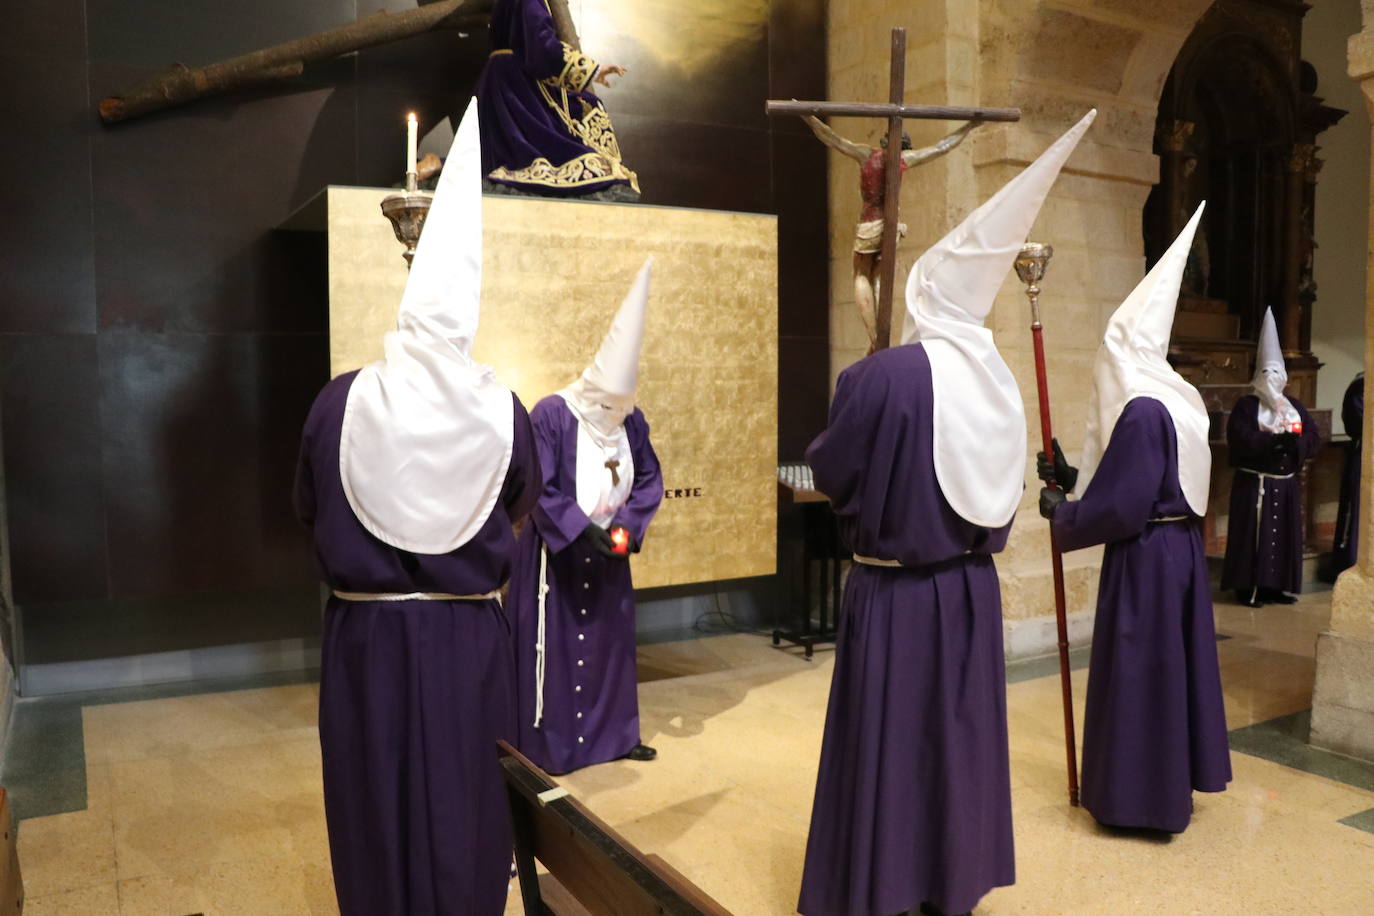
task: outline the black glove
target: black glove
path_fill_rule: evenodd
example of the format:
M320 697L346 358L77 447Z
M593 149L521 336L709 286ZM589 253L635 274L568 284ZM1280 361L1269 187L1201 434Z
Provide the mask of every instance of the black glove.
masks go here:
M1039 508L1041 516L1051 521L1059 505L1067 501L1067 496L1063 491L1043 487L1040 493Z
M623 559L623 555L614 552L614 545L608 532L595 523L591 523L582 531L578 539L583 542L586 547L608 558L619 558Z
M1052 466L1043 451L1037 453L1037 473L1040 479L1047 483L1054 481L1064 492L1071 492L1075 487L1079 471L1068 464L1056 438L1052 440L1052 447L1054 454L1054 461Z
M1299 434L1287 431L1274 434L1272 444L1275 451L1280 451L1285 452L1296 447L1299 438Z

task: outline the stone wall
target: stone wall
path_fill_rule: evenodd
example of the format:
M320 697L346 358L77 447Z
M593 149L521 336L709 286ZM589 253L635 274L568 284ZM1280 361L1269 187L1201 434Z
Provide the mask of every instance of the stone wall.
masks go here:
M1363 454L1362 482L1360 496L1360 555L1357 565L1341 574L1334 592L1330 628L1318 638L1317 672L1313 701L1311 743L1322 748L1374 761L1374 559L1370 548L1374 533L1374 449L1366 448ZM1374 115L1374 0L1361 0L1364 29L1349 42L1349 74L1360 83L1366 103L1366 119ZM1374 324L1374 252L1370 253L1366 275L1365 366L1374 358L1374 339L1369 333ZM1363 438L1368 441L1374 426L1374 416L1366 412ZM1374 196L1370 201L1370 227L1374 231ZM1371 382L1366 374L1366 399Z
M906 175L901 210L910 230L898 249L899 284L918 255L1038 154L1091 107L1099 108L1099 117L1046 202L1032 237L1056 247L1041 297L1057 436L1073 461L1081 445L1092 363L1107 318L1144 273L1141 209L1159 171L1152 147L1158 99L1175 55L1210 0L1164 0L1146 5L1132 0L979 0L831 0L829 16L829 96L838 100L886 100L890 27L907 28L907 103L1021 107L1022 122L984 126L957 151ZM1007 551L1000 559L1008 655L1015 657L1043 654L1055 645L1047 530L1034 508L1038 486L1028 459L1026 495ZM858 207L856 167L850 160L831 154L831 377L863 356L866 340L853 303L851 245ZM1027 301L1014 275L1010 273L989 319L1002 353L1022 384L1034 453L1040 438ZM1101 550L1089 550L1065 558L1072 642L1081 643L1089 636ZM875 143L882 129L879 122L842 119L834 124L841 133ZM912 122L909 128L916 146L935 141L954 126L946 122ZM903 310L899 287L894 316Z

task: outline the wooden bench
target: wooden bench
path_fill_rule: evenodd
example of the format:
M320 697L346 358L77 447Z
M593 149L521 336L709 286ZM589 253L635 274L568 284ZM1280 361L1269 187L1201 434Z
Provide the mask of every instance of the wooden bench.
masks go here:
M642 854L505 741L499 743L503 774L506 783L514 831L517 867L526 916L731 916L727 911L658 856ZM549 871L541 880L536 870L536 861Z

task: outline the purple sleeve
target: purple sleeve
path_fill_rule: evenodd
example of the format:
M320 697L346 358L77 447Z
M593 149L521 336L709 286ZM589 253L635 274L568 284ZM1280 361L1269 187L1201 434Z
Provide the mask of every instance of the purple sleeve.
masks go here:
M828 497L836 513L840 515L856 514L862 494L861 477L865 462L854 460L855 455L866 452L861 446L871 440L876 418L869 417L863 410L865 399L857 396L862 386L848 368L838 378L826 428L807 448L805 458L813 472L816 488Z
M1230 464L1234 467L1246 467L1256 470L1266 470L1272 461L1272 444L1274 434L1261 429L1258 424L1258 397L1251 395L1242 398L1235 404L1228 419L1226 435Z
M649 427L641 411L637 407L625 424L630 443L634 466L634 478L629 499L615 514L612 524L626 528L639 544L643 544L649 525L658 509L663 497L663 478L658 459L650 441Z
M325 386L312 404L302 430L300 449L293 489L293 507L298 520L308 528L312 528L317 512L317 498L312 458L317 429L321 424L320 416L327 403L331 401L333 389L338 382L332 382Z
M574 496L557 489L557 481L564 458L563 451L564 425L558 412L552 409L542 409L538 404L530 417L542 480L539 498L531 514L538 534L552 552L558 553L572 543L591 522L578 505ZM566 459L575 462L575 454Z
M1302 431L1297 442L1299 467L1307 461L1315 457L1321 449L1322 441L1317 425L1304 405L1295 399L1290 399L1300 416L1302 425Z
M518 55L522 68L535 79L545 79L557 77L565 68L564 47L556 32L553 18L544 0L517 0L517 20L513 25L513 32L519 36L519 46L513 49Z
M1136 398L1127 404L1115 426L1096 473L1081 499L1062 503L1054 513L1053 530L1061 550L1069 551L1128 538L1145 530L1167 466L1166 450L1171 440L1161 423L1167 420L1167 411L1159 402L1148 398Z
M1342 409L1342 419L1346 434L1353 439L1359 440L1362 436L1363 420L1364 384L1363 377L1357 377L1349 386L1344 397Z
M316 511L316 496L314 486L314 478L310 462L310 450L311 440L308 427L303 433L293 490L293 506L298 520L307 527L313 527Z
M528 413L516 395L512 394L514 405L514 430L511 459L501 500L511 521L517 521L529 514L537 502L543 481L540 458L534 444L534 435Z

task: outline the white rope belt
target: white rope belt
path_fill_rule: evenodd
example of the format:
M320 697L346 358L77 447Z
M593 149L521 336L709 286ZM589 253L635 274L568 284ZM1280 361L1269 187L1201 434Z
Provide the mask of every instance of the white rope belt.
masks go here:
M493 591L482 594L461 595L448 593L430 592L390 593L370 593L333 590L332 594L341 600L353 602L393 602L416 601L474 601L494 599L500 599L500 591Z
M880 559L854 554L853 557L853 562L858 564L877 567L898 568L904 566L899 560Z
M1191 520L1192 516L1186 515L1153 518L1147 521L1151 524L1170 523L1187 521Z
M1260 555L1262 542L1263 505L1266 493L1266 481L1270 479L1283 480L1294 478L1296 472L1285 474L1273 474L1242 467L1238 471L1256 476L1258 480L1258 488L1255 513L1255 543L1254 574L1257 581L1259 574ZM1257 582L1252 588L1251 604L1257 600L1258 586Z
M1239 467L1239 471L1259 477L1261 481L1265 479L1290 479L1296 476L1296 472L1285 474L1274 474L1247 468Z
M538 586L538 607L535 668L535 709L533 727L538 728L542 721L546 659L546 596L550 589L547 580L547 547L541 539L540 544L540 570Z

